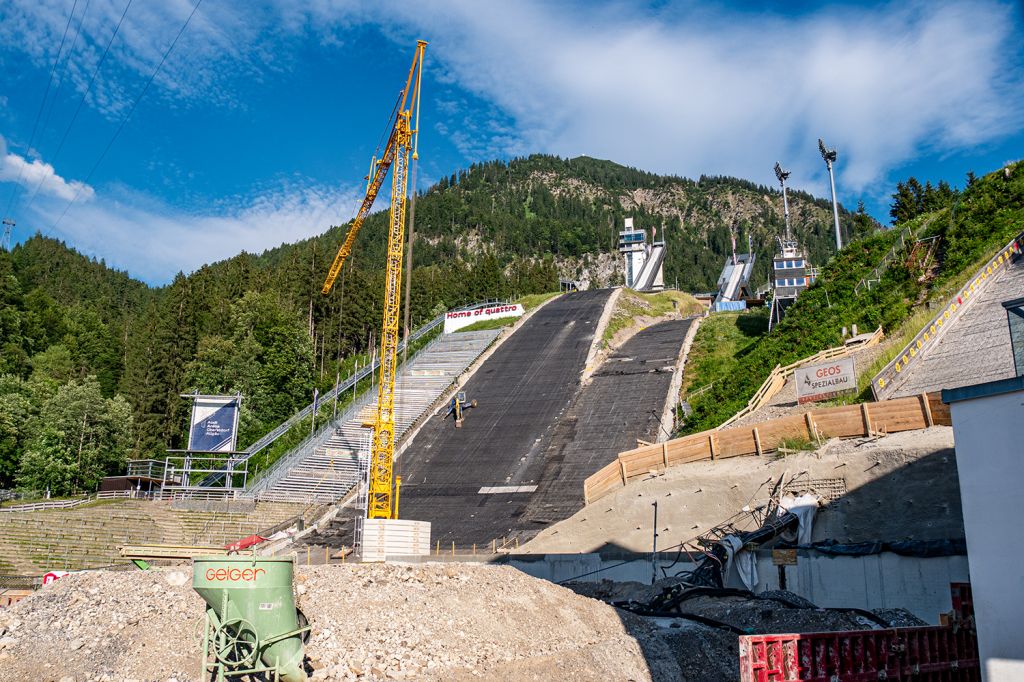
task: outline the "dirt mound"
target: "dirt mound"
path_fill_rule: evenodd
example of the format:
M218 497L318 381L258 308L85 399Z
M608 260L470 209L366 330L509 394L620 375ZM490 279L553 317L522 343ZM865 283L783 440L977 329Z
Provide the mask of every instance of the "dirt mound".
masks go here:
M299 603L314 629L306 650L315 679L526 680L559 678L569 680L679 680L679 668L654 624L508 567L445 565L410 566L354 565L302 568L295 578ZM203 601L191 589L191 569L157 569L144 572L100 571L69 575L0 614L0 663L8 680L87 680L192 680L198 678Z

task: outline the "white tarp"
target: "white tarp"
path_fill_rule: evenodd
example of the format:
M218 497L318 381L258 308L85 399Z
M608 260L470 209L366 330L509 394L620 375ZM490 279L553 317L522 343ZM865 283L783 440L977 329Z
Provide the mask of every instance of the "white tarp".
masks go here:
M798 520L798 528L796 540L796 544L801 545L809 544L812 538L813 522L819 503L818 496L808 493L796 497L789 495L783 496L780 501L781 507L797 516Z
M739 537L735 535L725 536L721 541L727 553L727 560L723 575L725 576L724 582L727 583L731 566L735 566L741 581L748 590L753 592L758 582L758 574L756 564L756 557L753 552L743 549L743 544Z

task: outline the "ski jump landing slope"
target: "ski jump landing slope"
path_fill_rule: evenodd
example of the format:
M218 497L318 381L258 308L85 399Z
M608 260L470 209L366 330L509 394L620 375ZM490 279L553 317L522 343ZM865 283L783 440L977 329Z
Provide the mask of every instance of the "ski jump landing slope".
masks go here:
M550 434L575 395L597 325L611 290L568 293L542 307L480 366L464 387L468 399L478 401L478 408L467 410L463 427L456 430L451 419L442 419L443 411L429 420L395 465L402 478L400 517L432 522L432 537L441 541L484 544L507 533L512 515L520 511L529 494L506 491L536 484L543 467L541 457ZM489 488L502 492L479 492Z
M479 407L467 411L463 428L456 429L450 418L432 417L396 464L402 477L400 516L432 523L432 539L444 544L487 546L494 539L517 537L525 541L547 525L570 515L582 506L582 480L615 457L621 449L635 446L636 437L655 439L676 361L691 320L673 321L652 326L635 336L593 374L591 382L581 389L580 378L609 290L568 294L542 308L488 359L465 385L467 398L478 400Z

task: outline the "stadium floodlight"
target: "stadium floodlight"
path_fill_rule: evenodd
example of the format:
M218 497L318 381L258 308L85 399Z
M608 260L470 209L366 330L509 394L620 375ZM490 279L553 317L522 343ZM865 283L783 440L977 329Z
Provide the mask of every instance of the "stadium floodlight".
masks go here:
M840 230L833 167L833 163L837 160L837 151L834 149L828 149L823 141L820 137L818 141L819 150L829 172L832 196L834 223L837 251L842 248L842 239Z
M779 181L782 188L784 203L784 212L786 235L786 242L792 241L790 227L790 216L788 206L788 202L786 186L785 182L791 174L789 171L785 171L777 161L774 167L775 173Z

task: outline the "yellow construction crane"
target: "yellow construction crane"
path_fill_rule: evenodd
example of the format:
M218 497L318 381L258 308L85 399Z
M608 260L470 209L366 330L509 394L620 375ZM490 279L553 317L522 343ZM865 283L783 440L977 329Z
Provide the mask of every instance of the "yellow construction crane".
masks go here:
M418 157L418 142L420 85L424 52L427 42L419 40L405 86L399 96L399 102L393 115L390 135L381 157L372 161L365 197L332 264L322 289L324 295L329 293L344 264L345 260L389 170L393 166L391 202L385 276L384 308L382 325L377 410L372 431L367 518L398 518L398 489L393 478L394 430L395 376L397 361L402 264L408 185L407 173L411 154L414 162Z

